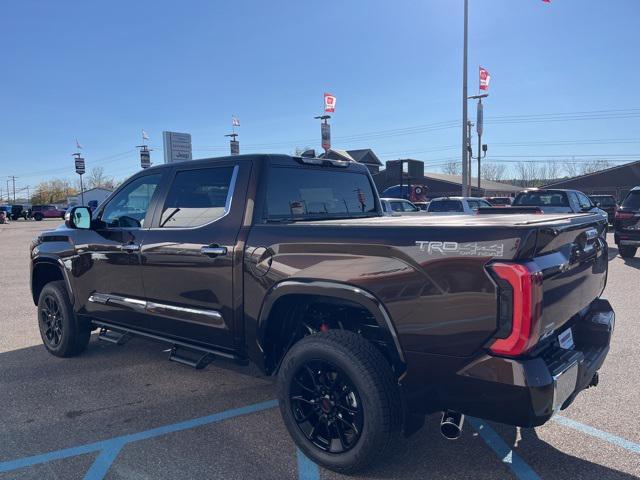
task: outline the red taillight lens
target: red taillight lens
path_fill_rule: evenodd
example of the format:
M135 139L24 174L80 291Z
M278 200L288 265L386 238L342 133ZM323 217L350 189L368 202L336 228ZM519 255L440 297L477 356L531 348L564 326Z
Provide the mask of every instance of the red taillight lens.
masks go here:
M618 210L615 214L615 219L629 219L633 217L635 213L631 212L622 212Z
M509 335L505 338L496 339L490 347L491 352L499 355L510 356L517 356L525 353L535 345L538 340L540 332L540 304L542 296L542 284L540 272L532 272L524 265L512 263L494 263L490 267L495 274L511 286L511 330Z

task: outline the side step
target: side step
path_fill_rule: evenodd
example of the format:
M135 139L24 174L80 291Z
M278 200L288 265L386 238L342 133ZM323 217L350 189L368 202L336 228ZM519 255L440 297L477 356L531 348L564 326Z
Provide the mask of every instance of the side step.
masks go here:
M100 330L98 337L98 339L103 341L117 345L123 345L131 338L131 334L124 332L124 333L111 330L103 327Z
M185 365L190 366L196 369L201 369L205 367L215 359L215 355L208 352L204 352L183 347L174 344L170 350L169 360Z

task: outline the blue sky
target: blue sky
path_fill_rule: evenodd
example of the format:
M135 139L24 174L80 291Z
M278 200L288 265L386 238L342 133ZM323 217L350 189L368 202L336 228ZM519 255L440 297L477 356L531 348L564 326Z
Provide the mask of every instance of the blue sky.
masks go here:
M108 174L121 179L139 168L136 150L142 127L150 134L154 161L162 162L162 130L192 132L195 158L225 154L232 113L241 117L240 138L242 152L292 152L297 145L319 148L319 126L312 117L320 112L324 90L337 95L337 108L331 125L336 148L372 148L384 159L413 157L427 161L427 170L437 171L442 163L459 155L460 133L459 128L431 128L436 124L452 125L461 118L462 0L350 1L120 1L100 2L23 0L5 3L0 21L0 186L4 186L6 175L16 175L19 188L52 176L73 177L74 136L83 144L87 167L102 165ZM550 5L538 0L470 0L470 93L477 91L477 66L482 63L492 74L490 94L485 110L485 140L489 145L488 160L503 161L527 155L597 155L624 160L640 152L640 101L637 96L640 73L638 23L640 4L637 0L556 0ZM625 110L586 120L522 122L522 116L605 110ZM491 117L519 116L502 123L491 123Z

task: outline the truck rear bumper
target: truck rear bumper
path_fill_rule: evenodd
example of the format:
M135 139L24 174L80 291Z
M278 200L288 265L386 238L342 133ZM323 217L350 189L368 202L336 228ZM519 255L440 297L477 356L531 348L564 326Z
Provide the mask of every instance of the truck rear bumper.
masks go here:
M507 424L533 428L544 423L556 412L569 406L578 393L591 385L594 376L603 363L609 350L609 344L615 321L614 313L608 301L599 299L591 304L588 310L570 322L574 338L574 349L562 349L556 339L549 341L543 350L526 359L513 359L488 355L483 355L459 369L456 374L440 383L431 393L437 400L438 408L455 410L470 415ZM416 405L416 398L408 392L410 400L407 405Z

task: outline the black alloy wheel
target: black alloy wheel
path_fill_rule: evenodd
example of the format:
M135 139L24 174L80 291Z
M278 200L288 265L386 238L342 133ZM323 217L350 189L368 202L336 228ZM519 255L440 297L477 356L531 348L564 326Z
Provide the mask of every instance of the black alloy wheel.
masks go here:
M307 362L298 369L290 386L289 397L293 417L302 432L315 446L324 451L339 454L350 450L358 441L363 428L363 406L356 388L343 371L328 362L318 360Z
M60 344L63 337L63 315L62 310L55 296L51 294L48 294L42 299L43 303L40 312L41 331L43 332L43 339L47 346L56 349Z

